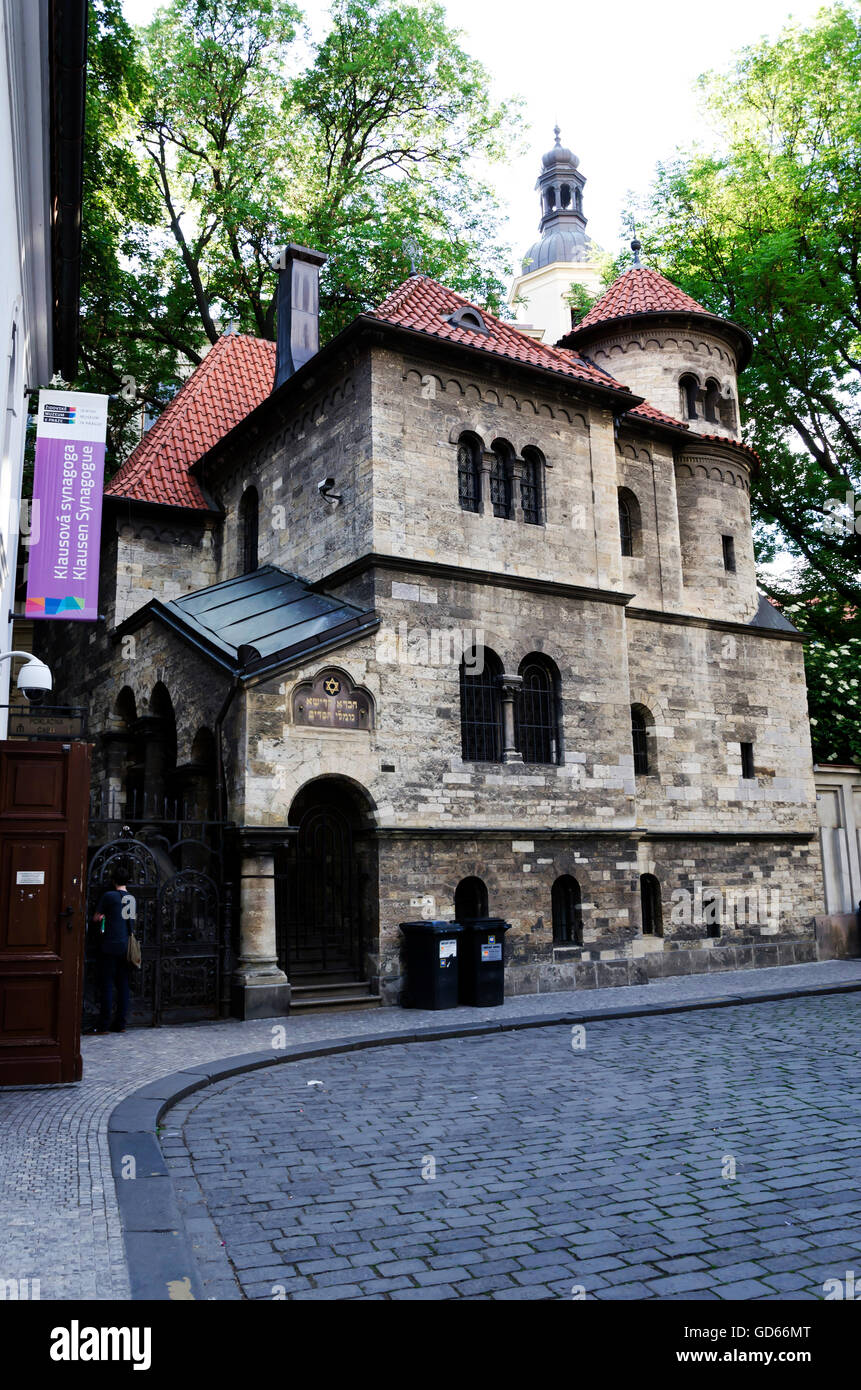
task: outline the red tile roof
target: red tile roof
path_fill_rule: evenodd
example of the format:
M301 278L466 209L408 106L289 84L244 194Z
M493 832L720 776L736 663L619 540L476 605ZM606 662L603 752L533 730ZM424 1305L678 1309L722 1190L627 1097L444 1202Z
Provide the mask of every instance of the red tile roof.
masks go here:
M644 401L644 402L628 411L626 415L638 417L642 419L668 425L686 430L690 428L687 424L664 412Z
M513 325L499 320L483 310L478 310L488 330L487 334L449 323L447 317L461 308L475 308L467 299L425 276L413 275L396 289L381 305L367 316L451 342L465 345L502 357L552 371L583 382L625 392L627 388L599 368L589 363L573 350L563 351L530 338Z
M710 314L706 309L656 271L648 267L636 266L623 273L599 299L573 330L575 334L581 330L606 321L633 315L668 312L681 313Z
M270 394L274 380L275 343L245 335L225 334L212 346L203 361L158 418L106 488L106 495L200 510L209 510L196 479L189 473L189 467Z

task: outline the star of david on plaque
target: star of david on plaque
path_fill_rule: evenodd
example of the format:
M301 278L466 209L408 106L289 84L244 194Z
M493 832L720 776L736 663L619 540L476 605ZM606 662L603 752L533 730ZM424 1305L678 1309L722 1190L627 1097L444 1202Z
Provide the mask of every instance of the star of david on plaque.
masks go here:
M329 696L334 696L340 693L341 689L341 682L332 676L324 683L324 689Z

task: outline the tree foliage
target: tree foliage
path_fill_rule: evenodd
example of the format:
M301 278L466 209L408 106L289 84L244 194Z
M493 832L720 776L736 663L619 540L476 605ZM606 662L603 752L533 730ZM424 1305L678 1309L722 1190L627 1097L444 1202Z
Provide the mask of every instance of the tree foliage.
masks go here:
M861 526L854 526L855 497L861 497L861 102L861 5L849 0L822 11L807 30L790 25L777 39L742 51L729 75L702 77L702 92L719 153L692 151L659 168L655 184L639 218L647 259L711 311L735 320L752 334L756 353L739 381L745 437L761 455L764 466L753 486L752 502L758 558L765 564L787 550L796 563L778 577L762 571L761 586L784 605L793 604L796 624L818 636L828 649L861 634ZM813 681L822 675L818 656L809 666ZM832 723L823 718L816 741Z
M323 40L312 45L293 0L169 0L146 29L134 33L122 18L120 0L92 0L85 206L83 387L121 393L112 414L111 458L118 462L131 441L123 431L142 401L162 404L228 323L270 340L275 334L275 257L289 240L312 246L330 255L321 277L321 325L324 338L385 297L415 266L499 311L503 301L505 261L495 197L475 174L476 162L499 160L515 140L515 105L491 101L487 74L448 25L441 5L419 0L335 0Z

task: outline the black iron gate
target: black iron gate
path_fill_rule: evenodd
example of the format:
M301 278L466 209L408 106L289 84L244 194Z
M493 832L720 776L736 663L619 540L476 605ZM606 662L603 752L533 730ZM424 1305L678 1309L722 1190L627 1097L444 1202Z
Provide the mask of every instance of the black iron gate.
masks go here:
M102 893L116 877L125 883L136 904L135 931L141 947L141 970L132 970L130 1023L151 1025L223 1016L229 1011L229 990L232 965L232 885L224 875L221 851L194 837L173 841L148 829L137 835L126 825L119 836L94 851L88 874L88 923ZM94 1019L97 1006L98 927L89 926L84 1016Z
M303 976L327 976L360 977L363 958L362 917L358 891L357 868L351 818L335 805L330 803L310 806L300 821L298 832L277 858L276 871L278 958L291 980Z

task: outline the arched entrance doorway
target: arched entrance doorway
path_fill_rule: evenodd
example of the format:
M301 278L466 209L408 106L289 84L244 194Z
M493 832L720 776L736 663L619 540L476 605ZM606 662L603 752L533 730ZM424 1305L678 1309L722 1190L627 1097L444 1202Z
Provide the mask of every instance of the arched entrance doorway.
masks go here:
M323 777L307 785L293 801L288 822L298 829L275 872L280 887L277 916L278 962L291 981L312 983L321 978L345 981L364 979L368 972L368 952L376 951L376 925L378 901L377 860L373 812L369 798L343 778Z

